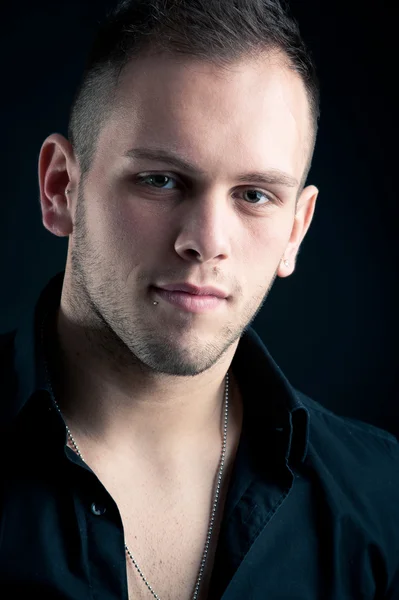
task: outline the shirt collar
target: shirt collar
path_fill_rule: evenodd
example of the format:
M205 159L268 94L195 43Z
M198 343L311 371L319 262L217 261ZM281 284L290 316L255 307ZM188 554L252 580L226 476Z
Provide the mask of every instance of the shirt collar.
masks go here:
M232 362L232 367L244 399L244 414L246 423L250 423L252 430L258 433L257 439L261 440L268 428L278 431L286 431L284 454L286 462L301 462L306 458L309 435L309 412L300 400L295 390L272 357L262 340L252 328L248 327L242 335ZM50 392L47 380L41 340L41 329L43 321L48 314L53 314L59 307L65 271L61 271L51 278L40 293L36 303L26 308L15 336L15 368L17 379L17 395L15 409L17 414L30 398L41 390Z
M32 396L41 390L50 391L46 375L44 355L42 348L41 329L47 314L53 313L59 307L65 271L61 271L51 278L41 291L35 303L27 305L20 320L15 339L15 369L17 377L17 393L16 412L18 413Z

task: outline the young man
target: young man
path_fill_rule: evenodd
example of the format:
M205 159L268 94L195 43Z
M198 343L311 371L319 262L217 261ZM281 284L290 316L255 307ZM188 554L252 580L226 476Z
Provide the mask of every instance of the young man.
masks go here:
M3 333L1 427L4 451L0 503L0 596L95 600L137 599L188 600L192 598L319 600L399 598L399 446L392 434L334 414L291 386L249 324L265 301L276 277L287 277L294 271L297 254L312 220L319 189L305 184L313 154L319 113L317 76L294 22L276 0L123 1L99 30L71 114L69 139L54 133L44 141L38 162L43 225L56 236L69 236L66 269L51 280L16 332Z

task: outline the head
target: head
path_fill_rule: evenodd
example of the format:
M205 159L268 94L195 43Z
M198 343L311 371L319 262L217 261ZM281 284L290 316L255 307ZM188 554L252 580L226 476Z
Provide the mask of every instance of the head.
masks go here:
M100 29L89 57L85 72L72 107L68 139L55 133L46 139L40 152L39 169L43 223L55 235L70 237L62 301L72 317L85 323L95 334L105 352L118 357L118 365L140 364L144 368L173 375L196 375L212 367L235 344L261 308L277 276L286 277L294 271L299 248L311 222L318 193L314 185L305 186L313 155L319 114L318 85L312 62L300 37L297 25L277 0L139 0L120 3ZM183 311L157 297L154 287L182 281L225 289L227 296L216 309L200 314Z

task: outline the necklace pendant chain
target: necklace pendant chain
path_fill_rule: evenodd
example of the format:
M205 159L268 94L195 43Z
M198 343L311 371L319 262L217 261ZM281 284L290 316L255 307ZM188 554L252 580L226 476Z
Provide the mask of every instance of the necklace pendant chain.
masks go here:
M222 448L218 471L216 481L216 487L204 549L194 590L191 600L197 600L204 573L214 527L218 503L221 489L221 485L226 453L229 399L229 374L227 371L225 383L225 395L223 425ZM125 542L125 549L126 553L153 597L157 600L161 600L148 582ZM62 419L63 417L62 413L55 398L54 392L51 383L46 357L44 355L44 361L45 369L53 403ZM84 462L86 462L83 457L77 444L68 426L65 424L68 437L80 459ZM42 346L44 349L44 321L41 328Z

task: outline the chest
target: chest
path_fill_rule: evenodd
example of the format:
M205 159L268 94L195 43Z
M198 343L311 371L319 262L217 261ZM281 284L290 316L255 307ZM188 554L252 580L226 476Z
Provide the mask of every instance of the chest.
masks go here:
M217 508L210 539L208 537L212 510L215 504L215 477L209 477L203 482L171 486L166 490L162 487L135 485L133 480L130 484L104 472L97 475L116 503L122 520L125 544L130 552L126 551L126 568L129 596L129 600L148 600L154 596L149 589L149 585L161 600L191 600L197 583L206 547L207 551L202 575L200 581L200 592L197 596L198 600L205 600L207 594L225 500L224 486L218 499Z
M148 599L152 596L146 581L161 600L187 600L191 599L198 580L208 534L210 506L208 511L202 510L206 507L197 507L197 511L192 510L172 511L168 512L148 510L144 516L132 515L122 510L122 519L124 527L125 542L131 555L126 551L126 567L129 595L129 599L142 600ZM206 592L213 565L213 557L217 539L217 529L215 525L200 582L200 593L197 599L206 599Z

